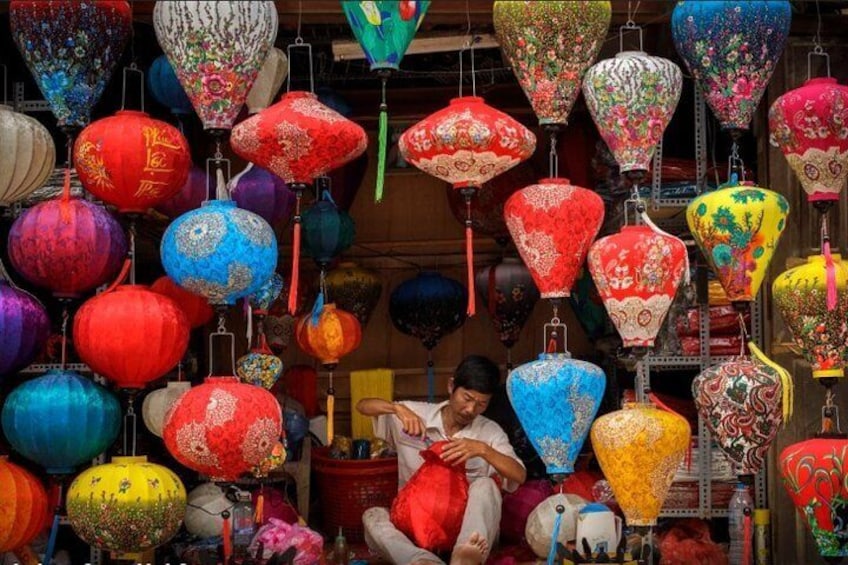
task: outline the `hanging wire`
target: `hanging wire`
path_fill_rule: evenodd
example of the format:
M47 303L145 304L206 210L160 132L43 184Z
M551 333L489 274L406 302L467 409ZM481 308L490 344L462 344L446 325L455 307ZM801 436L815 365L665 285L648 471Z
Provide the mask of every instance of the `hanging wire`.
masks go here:
M550 137L549 169L550 178L556 178L559 176L558 171L558 167L559 163L558 156L556 149L557 141L556 132L551 132Z
M126 414L124 418L123 441L123 454L134 456L136 455L137 432L137 416L134 409L134 394L131 394L128 401L128 405ZM131 429L131 437L128 441L128 434ZM131 440L131 449L128 448Z
M808 52L807 57L807 80L811 79L812 57L824 57L826 62L827 77L831 77L830 59L829 55L824 49L822 45L821 33L822 23L820 6L818 0L815 0L815 4L817 19L817 24L815 36L813 38L814 47L812 51Z
M298 12L297 31L297 35L295 39L295 44L303 44L303 40L301 32L302 30L302 0L298 0Z
M129 228L130 244L129 254L131 263L130 268L129 280L131 285L136 285L136 225L135 220L131 220Z
M67 304L63 308L62 317L62 321L61 330L62 334L61 355L61 370L64 371L66 366L67 352L67 330L69 318L69 314Z
M466 49L469 50L470 54L472 89L472 96L476 96L476 73L474 57L474 45L477 41L476 37L472 35L471 28L470 5L468 0L466 0L466 15L467 25L466 34L468 39L465 45L459 49L459 97L463 97L463 53Z
M1 64L2 68L3 76L3 104L4 106L8 105L8 96L7 92L8 84L8 72L7 65Z

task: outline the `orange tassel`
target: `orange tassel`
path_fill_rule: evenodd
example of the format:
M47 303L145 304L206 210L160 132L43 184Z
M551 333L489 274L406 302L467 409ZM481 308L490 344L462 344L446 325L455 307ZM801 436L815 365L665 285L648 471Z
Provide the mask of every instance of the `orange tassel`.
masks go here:
M467 272L468 300L467 313L468 317L476 315L476 305L474 281L474 268L473 245L473 231L468 221L465 228L466 240L466 250Z
M329 393L327 399L327 441L328 445L332 443L334 435L334 410L335 398L333 393Z
M264 487L259 489L257 498L255 506L254 519L255 524L260 525L264 522Z
M118 286L124 282L129 273L132 262L128 257L124 262L121 270L118 276L112 283L103 293L104 294L109 292L113 290Z
M228 516L224 518L222 529L224 560L225 565L229 564L232 553L232 540L230 522L230 517Z

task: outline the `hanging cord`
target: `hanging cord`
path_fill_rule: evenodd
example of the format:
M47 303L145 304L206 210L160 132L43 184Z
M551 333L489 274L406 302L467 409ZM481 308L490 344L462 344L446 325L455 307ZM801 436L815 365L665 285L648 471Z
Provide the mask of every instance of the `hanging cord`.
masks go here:
M435 375L434 362L432 356L432 349L427 349L427 363L426 363L428 395L428 402L434 402L435 394Z
M134 219L130 221L129 231L130 241L129 258L131 262L129 276L130 285L135 285L136 283L136 224Z
M841 433L841 428L839 420L838 406L834 403L835 395L832 386L828 386L826 389L825 402L822 408L822 419L821 434L828 434Z
M52 524L44 556L44 563L51 563L56 545L61 518L64 513L63 504L62 504L64 493L64 483L61 478L58 480L57 499Z
M549 178L559 178L559 160L557 150L557 136L555 131L550 132L549 170Z
M69 314L67 304L63 305L61 330L62 334L61 351L61 363L60 370L65 371L67 355L67 331L69 318Z
M558 563L557 557L558 553L557 550L558 538L565 509L563 505L557 505L555 509L556 511L556 516L554 522L550 547L547 558L546 565L553 565Z
M727 178L729 183L733 178L734 173L736 173L738 177L738 184L743 184L745 181L745 167L744 162L739 153L739 146L736 140L733 140L731 147L731 152L728 161L728 173Z
M815 0L815 4L817 20L817 24L815 36L813 38L814 47L812 51L808 52L807 57L807 80L810 80L812 73L812 57L821 57L825 58L826 64L827 78L831 77L830 59L829 55L822 46L821 31L822 25L821 12L819 2L819 0Z
M300 183L293 185L296 197L296 202L294 219L292 250L292 265L288 301L288 311L293 316L296 314L298 302L299 269L301 245L302 218L301 211L302 194L306 186Z
M821 213L821 245L823 254L825 259L826 279L827 288L826 299L827 311L833 311L837 306L838 298L835 266L831 252L830 239L828 231L828 212Z
M134 409L135 392L134 391L129 394L127 411L124 417L123 442L123 454L126 455L136 456L137 430L137 416Z

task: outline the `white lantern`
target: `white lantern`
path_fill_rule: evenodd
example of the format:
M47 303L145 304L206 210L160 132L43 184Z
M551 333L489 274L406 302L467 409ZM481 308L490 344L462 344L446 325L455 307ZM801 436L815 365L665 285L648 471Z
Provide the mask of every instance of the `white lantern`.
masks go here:
M225 510L230 509L233 505L231 501L227 499L221 488L212 483L204 483L191 491L188 495L186 512L184 522L188 532L200 538L207 538L221 535L223 528L223 518L220 514Z
M246 98L246 104L251 115L259 112L269 106L279 91L288 72L288 59L281 49L272 46Z
M581 497L573 494L564 494L560 493L549 497L540 503L529 515L525 529L525 536L528 543L536 555L541 558L547 557L550 550L557 513L556 509L558 505L562 505L565 510L563 514L557 538L558 542L564 545L569 541L575 540L578 514L581 508L586 505L586 501Z
M191 388L191 383L186 381L176 381L172 382L168 382L166 387L155 390L148 394L145 398L142 407L142 414L144 422L149 431L158 437L162 438L165 418L172 405L186 392Z
M55 167L55 146L52 138L47 129L35 119L14 111L10 106L0 105L0 206L7 206L23 199L45 183Z

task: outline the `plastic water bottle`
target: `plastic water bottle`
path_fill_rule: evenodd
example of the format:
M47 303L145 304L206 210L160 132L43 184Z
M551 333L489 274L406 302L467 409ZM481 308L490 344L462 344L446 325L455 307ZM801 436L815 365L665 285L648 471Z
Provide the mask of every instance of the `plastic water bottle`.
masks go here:
M236 557L248 557L248 547L252 540L255 533L255 528L253 510L253 506L251 502L251 493L244 491L237 492L237 501L233 509L232 525L233 539L233 552Z
M735 489L728 508L730 547L729 552L729 565L752 565L750 564L744 564L745 548L744 521L746 507L751 513L753 510L753 501L746 484L738 483ZM752 549L749 546L748 550L749 560L753 555Z

